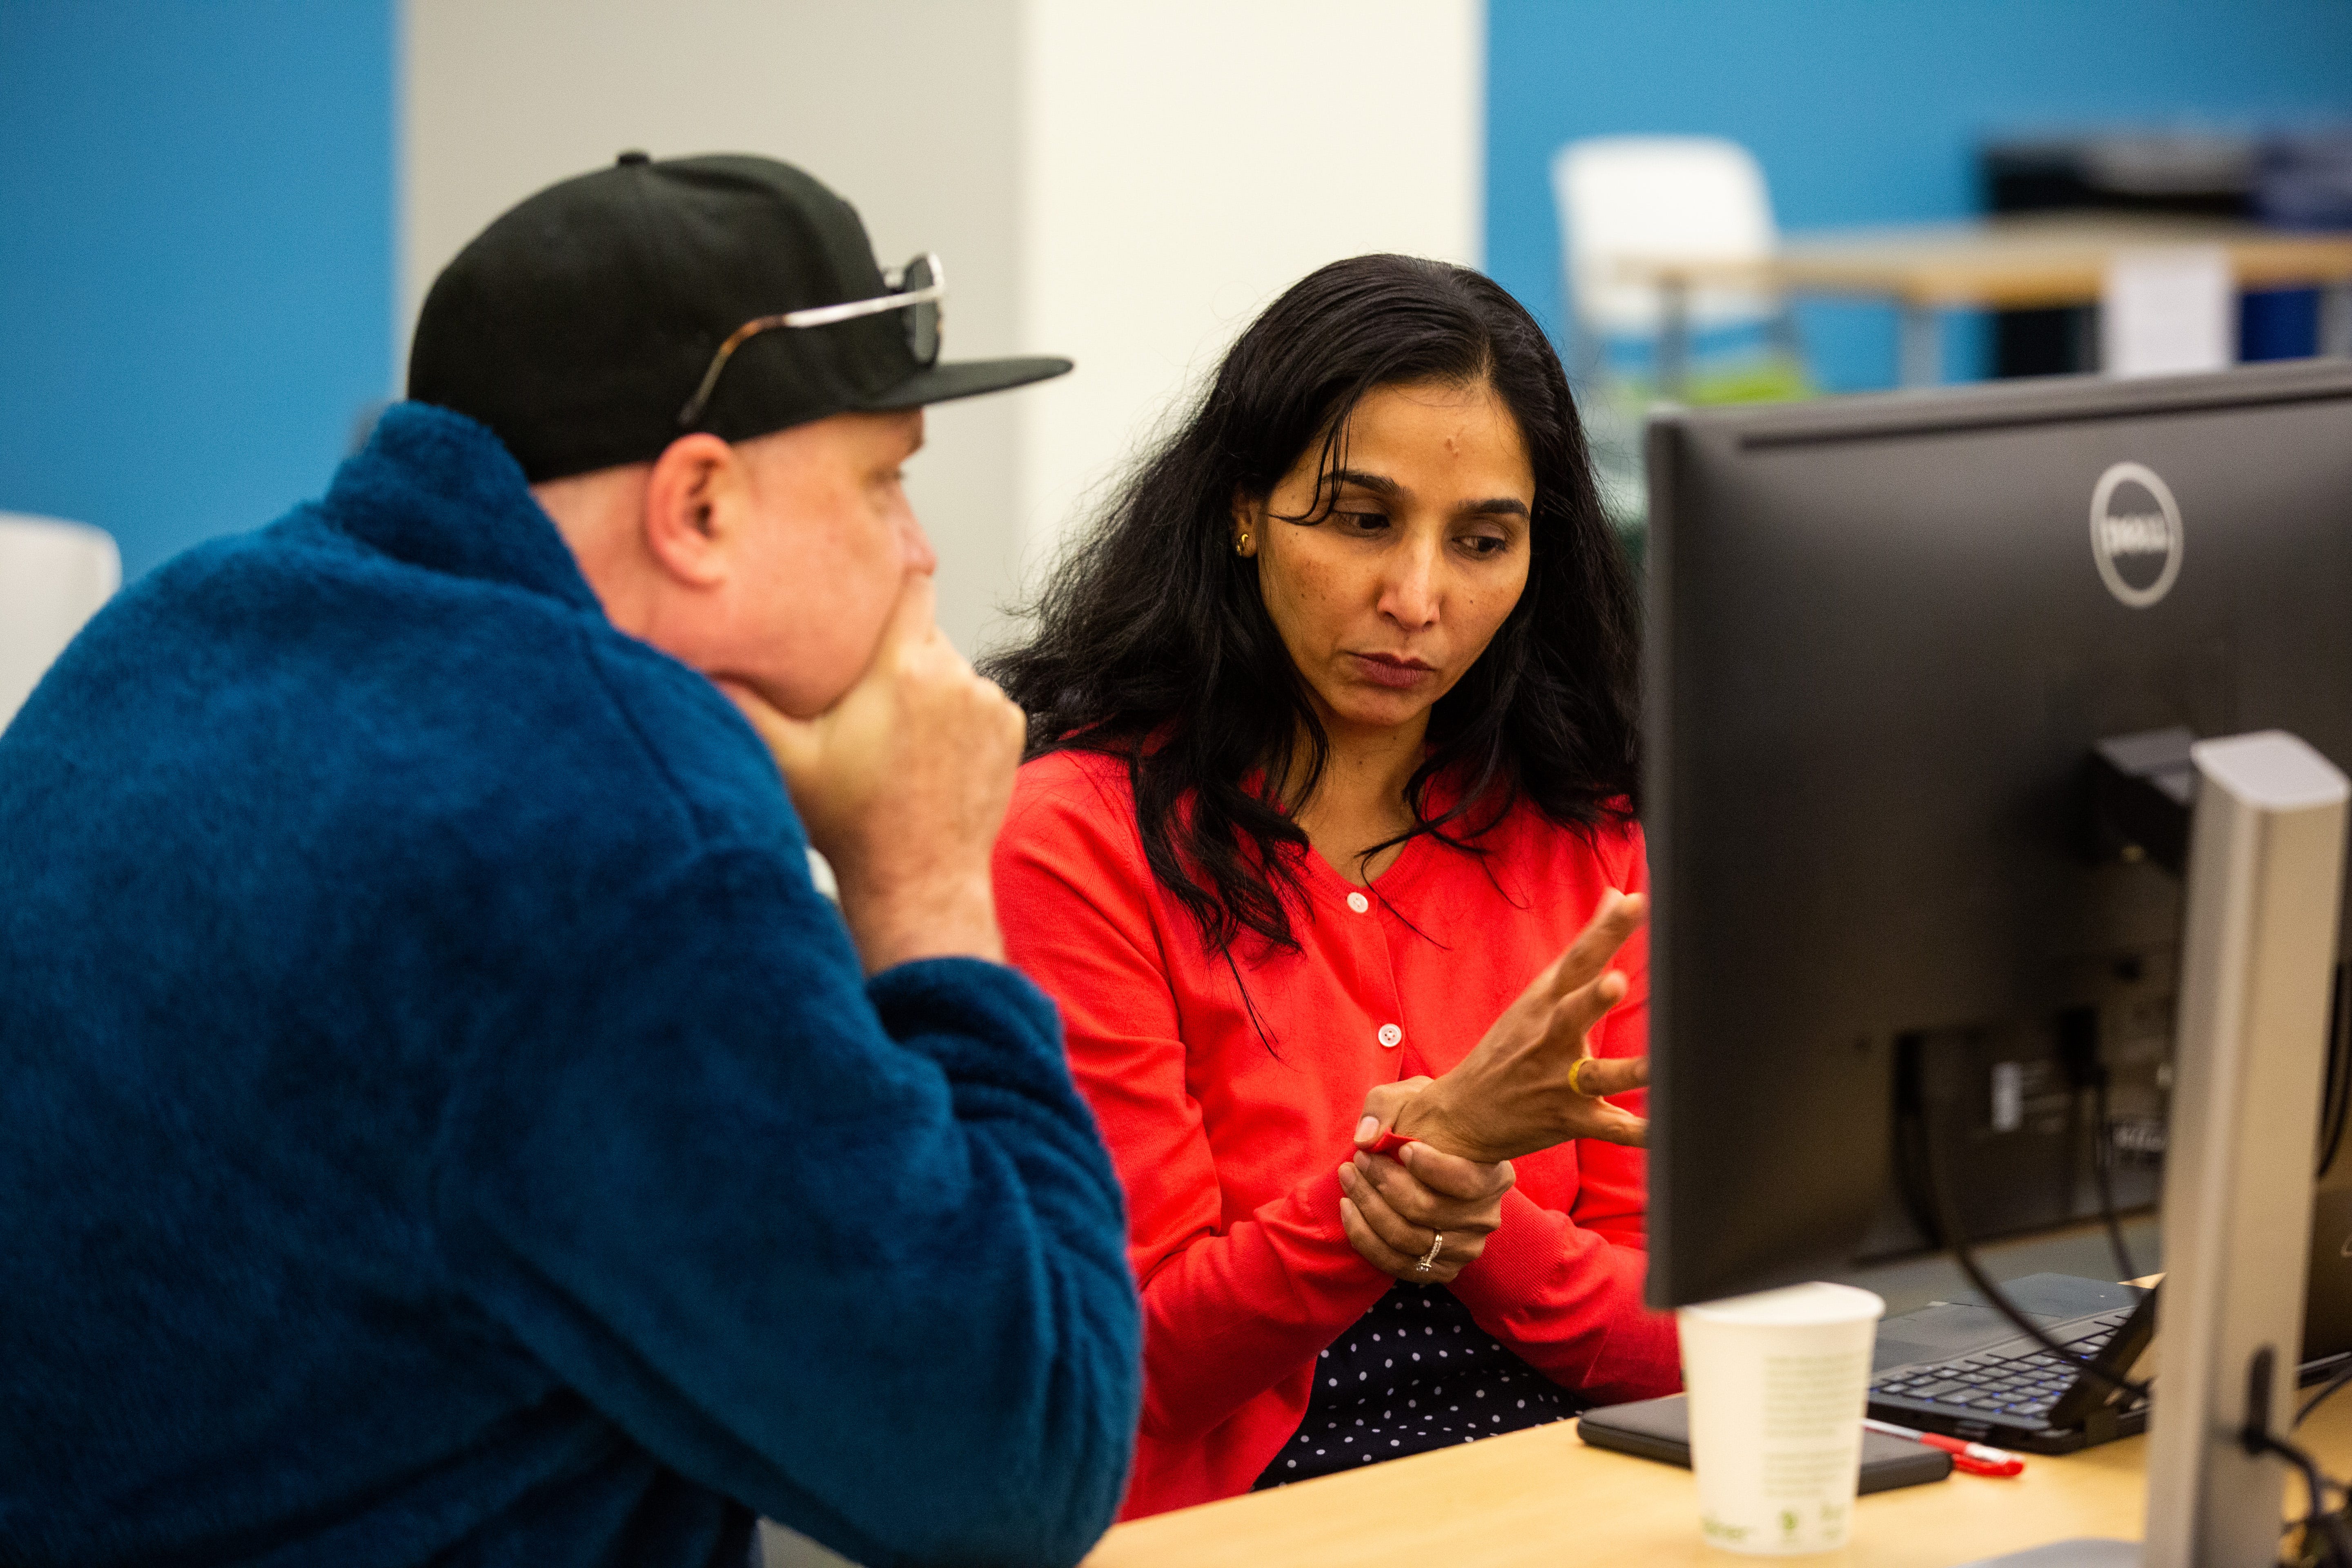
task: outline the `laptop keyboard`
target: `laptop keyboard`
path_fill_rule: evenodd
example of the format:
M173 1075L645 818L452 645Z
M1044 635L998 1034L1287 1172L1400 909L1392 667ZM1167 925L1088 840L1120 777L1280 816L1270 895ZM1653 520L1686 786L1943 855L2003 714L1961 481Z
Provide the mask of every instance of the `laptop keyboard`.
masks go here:
M1933 1366L1904 1369L1872 1383L1871 1394L1931 1404L1979 1419L1998 1415L2026 1425L2042 1421L2079 1376L2079 1366L2036 1346L2022 1353L1980 1352ZM2075 1357L2087 1359L2103 1349L2130 1315L2127 1310L2101 1316L2079 1326L2073 1338L2061 1342Z

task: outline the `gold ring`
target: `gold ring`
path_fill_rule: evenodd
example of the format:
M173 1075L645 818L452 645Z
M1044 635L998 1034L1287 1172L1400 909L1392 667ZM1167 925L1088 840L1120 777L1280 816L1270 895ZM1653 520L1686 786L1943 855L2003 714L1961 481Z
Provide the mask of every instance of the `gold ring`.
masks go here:
M1416 1265L1416 1273L1429 1273L1443 1247L1444 1241L1442 1233L1434 1233L1433 1242L1428 1253L1420 1259Z
M1584 1070L1587 1067L1597 1065L1597 1058L1587 1057L1580 1059L1571 1069L1570 1076L1570 1086L1574 1092L1587 1098L1601 1098L1601 1091L1585 1087Z

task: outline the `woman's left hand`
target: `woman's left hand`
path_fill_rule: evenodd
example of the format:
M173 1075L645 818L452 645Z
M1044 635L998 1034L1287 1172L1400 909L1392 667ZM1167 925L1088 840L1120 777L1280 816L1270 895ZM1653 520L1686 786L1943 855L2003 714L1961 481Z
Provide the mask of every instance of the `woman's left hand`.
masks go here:
M1360 1149L1339 1171L1342 1226L1359 1255L1384 1274L1413 1283L1447 1283L1482 1253L1486 1237L1499 1226L1502 1197L1516 1182L1508 1161L1482 1164L1415 1142L1403 1147L1392 1157ZM1357 1142L1366 1145L1394 1121L1401 1106L1431 1080L1424 1078L1376 1087L1367 1098Z

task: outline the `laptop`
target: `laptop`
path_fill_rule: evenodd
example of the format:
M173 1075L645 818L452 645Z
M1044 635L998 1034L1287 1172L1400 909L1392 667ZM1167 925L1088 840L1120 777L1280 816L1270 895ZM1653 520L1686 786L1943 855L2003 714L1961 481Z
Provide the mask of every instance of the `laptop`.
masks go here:
M2091 1372L2052 1353L1990 1307L1973 1300L1940 1301L1882 1322L1877 1337L1869 1399L1870 1415L1883 1421L2028 1452L2065 1453L2146 1430L2147 1404L2116 1386L2119 1379L2145 1383L2153 1375L2158 1291L2055 1274L2039 1274L2008 1283L2003 1293L2075 1358L2091 1361ZM2315 1214L2299 1382L2307 1387L2352 1362L2352 1206L2340 1223L2334 1214Z
M2145 1430L2147 1403L2124 1393L2112 1382L2053 1354L1993 1308L1973 1301L1940 1301L1882 1322L1876 1338L1868 1404L1870 1415L1890 1423L2026 1452L2060 1454ZM2156 1290L2043 1273L2008 1283L2002 1290L2017 1307L2068 1351L2116 1378L2147 1376L2156 1324Z

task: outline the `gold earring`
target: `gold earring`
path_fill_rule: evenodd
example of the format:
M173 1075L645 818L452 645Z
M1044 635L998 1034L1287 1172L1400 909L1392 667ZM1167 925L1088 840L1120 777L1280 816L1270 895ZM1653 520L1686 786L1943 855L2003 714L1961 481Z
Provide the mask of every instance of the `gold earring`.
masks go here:
M1251 537L1250 533L1244 531L1240 534L1235 545L1236 554L1245 556Z

